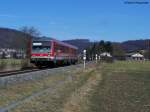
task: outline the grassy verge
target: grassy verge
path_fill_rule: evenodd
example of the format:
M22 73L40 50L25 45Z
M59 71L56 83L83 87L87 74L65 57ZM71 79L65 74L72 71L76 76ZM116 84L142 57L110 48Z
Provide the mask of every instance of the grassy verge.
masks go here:
M31 67L30 60L28 59L0 59L0 70L6 71L9 70L23 69L26 68Z
M20 65L21 63L21 59L0 59L0 63L3 62L8 65Z
M10 70L17 69L15 68L20 66L20 68L22 64L21 61L23 60L19 59L0 59L0 71L3 70L7 70L8 69ZM19 68L18 67L18 69L19 69Z
M46 79L34 81L26 83L22 83L17 85L10 86L6 88L1 89L0 92L0 107L2 107L12 103L16 101L22 100L23 99L33 94L34 93L35 93L42 90L43 89L47 88L50 85L56 84L58 80L59 81L64 79L64 75L60 75L62 76L55 74L55 76L51 76Z
M92 74L93 72L94 71L90 69L85 72L86 73L81 72L74 75L70 76L69 81L68 79L62 84L58 86L54 86L52 90L50 90L43 94L29 101L23 103L23 105L21 105L14 109L13 112L25 112L29 111L42 112L40 111L47 112L58 112L62 111L63 105L66 101L66 100L70 95L72 93L77 89L79 88L86 83L86 82Z

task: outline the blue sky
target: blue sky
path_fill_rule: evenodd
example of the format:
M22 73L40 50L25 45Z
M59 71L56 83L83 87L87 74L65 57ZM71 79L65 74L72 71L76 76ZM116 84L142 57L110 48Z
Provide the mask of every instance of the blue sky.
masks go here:
M122 41L134 39L146 39L150 38L150 3L141 5L137 4L124 4L124 0L0 0L0 27L6 27L11 28L18 29L23 26L33 26L39 29L42 35L55 38L61 40L84 38L90 39L92 41L101 40L118 41ZM149 2L149 0L144 0Z

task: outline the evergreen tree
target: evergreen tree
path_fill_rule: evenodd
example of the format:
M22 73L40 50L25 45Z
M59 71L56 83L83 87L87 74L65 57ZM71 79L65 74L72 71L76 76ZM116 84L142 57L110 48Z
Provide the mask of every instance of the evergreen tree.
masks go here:
M107 41L105 44L105 51L111 53L112 55L112 46L111 42Z
M116 59L123 60L125 59L125 52L121 47L121 46L117 44L113 44L113 55Z
M108 52L112 54L113 48L112 43L108 41L109 42L106 42L102 40L98 42L95 42L90 46L87 48L87 57L90 58L94 59L96 54L99 55L104 52Z
M105 47L103 46L105 46L105 42L102 40L101 40L98 45L99 53L101 53L105 51Z

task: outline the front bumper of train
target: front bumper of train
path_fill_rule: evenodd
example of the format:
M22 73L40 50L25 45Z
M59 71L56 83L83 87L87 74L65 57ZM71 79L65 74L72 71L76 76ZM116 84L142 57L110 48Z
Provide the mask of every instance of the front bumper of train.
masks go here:
M31 57L30 62L32 63L36 62L40 62L53 61L54 58L52 57Z

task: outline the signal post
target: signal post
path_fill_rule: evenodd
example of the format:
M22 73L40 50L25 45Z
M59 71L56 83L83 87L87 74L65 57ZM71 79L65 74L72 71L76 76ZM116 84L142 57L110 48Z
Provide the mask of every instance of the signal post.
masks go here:
M83 50L83 54L84 66L84 70L85 68L86 64L85 66L86 58L86 50Z

